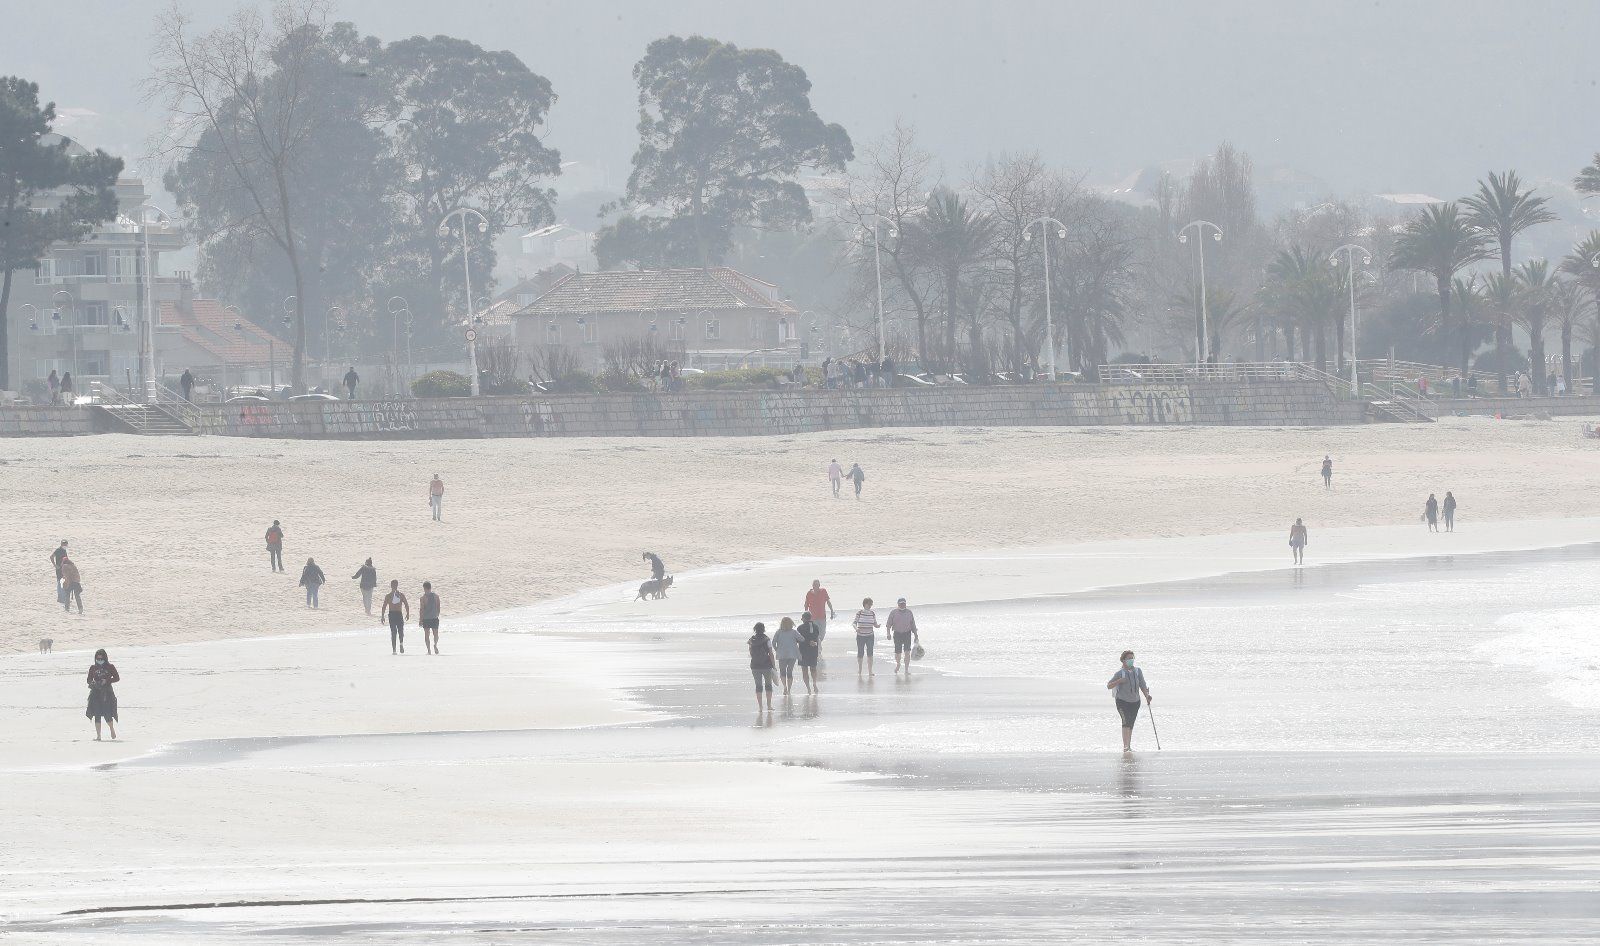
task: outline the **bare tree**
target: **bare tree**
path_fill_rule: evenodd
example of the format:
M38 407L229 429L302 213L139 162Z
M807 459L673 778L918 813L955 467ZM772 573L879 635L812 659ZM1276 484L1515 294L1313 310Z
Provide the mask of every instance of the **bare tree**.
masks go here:
M302 270L303 248L297 213L303 153L310 148L323 115L317 101L321 91L312 76L324 57L318 45L327 28L327 0L276 0L267 16L253 6L239 9L220 28L197 34L188 15L176 3L157 19L153 72L145 84L147 97L162 102L172 115L158 144L158 153L171 160L202 149L221 154L227 177L217 184L241 190L249 211L242 218L218 225L248 231L273 243L286 255L302 311L294 320L291 384L295 391L304 391L306 281Z
M558 344L538 345L526 354L526 360L532 377L540 382L557 383L578 371L578 358L570 347Z
M509 336L499 336L478 346L477 359L479 370L487 374L491 385L498 394L502 389L514 386L520 380L525 360L520 350Z
M927 325L930 318L928 268L905 239L910 222L925 210L931 156L918 146L914 128L898 123L889 135L863 148L860 173L850 179L843 212L857 225L845 229L844 249L856 267L858 294L871 300L873 311L872 333L876 334L876 265L873 240L876 229L886 294L906 300L916 320L919 358L927 358Z

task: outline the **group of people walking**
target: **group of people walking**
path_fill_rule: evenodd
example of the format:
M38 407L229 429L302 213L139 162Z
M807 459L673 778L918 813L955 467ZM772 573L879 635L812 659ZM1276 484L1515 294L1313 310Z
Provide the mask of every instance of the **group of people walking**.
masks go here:
M889 388L895 386L896 366L892 357L886 356L879 361L867 359L838 360L830 358L824 359L821 368L825 387L830 389L849 388Z
M51 369L45 380L52 406L74 406L74 381L71 371L65 371L58 376L56 369Z
M1457 501L1452 492L1447 491L1442 503L1437 499L1436 495L1431 493L1425 503L1422 519L1426 522L1429 532L1439 532L1440 518L1442 513L1445 532L1453 532L1455 515L1457 508Z
M764 622L757 622L746 644L755 685L757 708L771 711L773 691L780 688L783 696L791 696L795 668L799 668L807 696L820 693L819 660L829 621L838 617L830 596L819 579L813 581L805 596L799 622L788 616L782 617L777 630L769 636ZM916 620L904 597L899 599L896 606L881 623L870 598L866 598L852 620L856 646L858 676L875 677L874 655L876 635L880 626L885 628L886 640L894 645L895 671L910 674L913 659L922 656Z
M50 555L54 570L57 595L57 603L61 604L66 612L70 612L75 603L80 616L83 612L82 591L82 577L77 565L71 558L68 549L68 539L62 539L59 545Z
M1430 493L1424 505L1422 517L1430 532L1453 532L1458 503L1452 492L1447 491L1442 502L1435 494ZM1289 541L1294 563L1298 565L1303 564L1304 550L1309 543L1308 529L1298 516L1289 531ZM1320 466L1320 474L1326 490L1331 490L1334 466L1331 456L1326 454ZM1443 526L1441 531L1441 518Z

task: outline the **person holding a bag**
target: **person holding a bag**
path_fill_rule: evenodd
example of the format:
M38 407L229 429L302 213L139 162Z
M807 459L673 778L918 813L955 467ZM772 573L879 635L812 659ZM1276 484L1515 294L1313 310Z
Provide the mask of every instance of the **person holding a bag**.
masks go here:
M72 604L76 602L79 614L83 614L81 575L75 563L68 557L64 557L60 560L61 582L62 595L60 599L66 612L70 612Z
M101 741L102 720L109 726L112 740L116 740L115 722L118 718L117 698L112 685L120 681L120 676L115 666L109 662L105 649L95 651L94 661L87 675L89 694L85 715L94 721L97 741Z
M917 630L914 615L907 606L906 599L902 597L897 600L897 607L890 612L885 622L887 636L892 640L895 656L895 672L900 672L903 656L905 673L910 674L913 643L917 638Z
M747 641L751 672L754 679L758 712L763 708L762 699L763 689L765 693L765 709L770 712L772 708L773 674L776 661L771 639L767 636L764 624L758 621L753 628L754 633Z

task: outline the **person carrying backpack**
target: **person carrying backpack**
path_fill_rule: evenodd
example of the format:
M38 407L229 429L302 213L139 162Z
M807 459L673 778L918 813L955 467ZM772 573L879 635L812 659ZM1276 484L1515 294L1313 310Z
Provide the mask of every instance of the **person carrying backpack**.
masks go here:
M271 526L266 530L265 537L266 545L269 552L269 563L271 568L275 573L284 571L282 552L284 534L278 520L273 520Z
M758 713L763 707L762 700L763 689L765 693L765 709L770 712L772 708L773 674L776 662L771 639L767 636L764 624L758 621L753 628L754 634L746 641L750 657L750 668L755 684Z

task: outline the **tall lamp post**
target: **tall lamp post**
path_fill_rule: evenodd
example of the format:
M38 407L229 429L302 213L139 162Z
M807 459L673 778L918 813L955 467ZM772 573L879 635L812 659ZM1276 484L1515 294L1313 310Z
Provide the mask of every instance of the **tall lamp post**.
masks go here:
M1194 220L1181 228L1178 235L1178 241L1182 244L1188 243L1188 230L1194 229L1196 234L1199 262L1201 317L1201 334L1200 343L1197 347L1200 364L1208 363L1209 333L1208 304L1204 260L1204 236L1207 228L1211 228L1213 241L1222 241L1223 231L1215 224L1205 220Z
M870 229L873 241L876 285L878 335L878 359L881 364L886 356L886 341L880 247L881 238L880 231L885 222L881 215L874 212L873 219ZM897 231L890 225L888 235L892 238L897 236ZM918 352L919 359L925 357L925 353Z
M53 296L53 306L52 321L56 323L57 330L66 326L62 313L65 307L73 306L73 296L66 290L57 290ZM75 377L75 382L78 374L78 345L76 332L68 332L71 337L72 367L72 373Z
M283 301L284 315L281 321L287 331L299 316L299 301L297 296L291 294ZM269 339L269 359L271 363L269 370L269 379L272 386L274 397L277 393L275 378L275 341Z
M335 324L339 325L339 329L342 335L343 329L343 320L345 316L345 309L338 305L330 305L324 318L324 384L328 383L326 379L328 367L332 362L331 330ZM338 313L338 321L335 320L335 313ZM334 371L336 375L336 367Z
M1048 242L1048 234L1053 224L1060 239L1066 239L1066 226L1052 216L1041 216L1030 223L1024 230L1023 237L1025 241L1031 241L1033 226L1039 226L1043 235L1041 246L1044 264L1044 284L1046 315L1047 346L1050 357L1049 377L1053 383L1057 378L1056 352L1053 340L1053 319L1051 310L1050 257ZM1069 371L1071 370L1069 332L1064 340L1069 348Z
M1359 395L1358 348L1358 314L1356 306L1355 287L1356 276L1355 263L1355 254L1360 252L1363 265L1370 265L1372 261L1370 253L1366 248L1354 243L1347 243L1336 248L1329 256L1330 264L1337 266L1339 262L1339 254L1344 252L1349 286L1349 304L1351 324L1351 395Z
M148 202L139 207L139 218L144 260L144 300L140 347L143 349L141 363L141 383L149 397L149 385L157 380L155 361L155 342L154 327L156 319L153 301L153 281L152 262L149 243L149 228L156 223L164 232L171 224L171 217L166 213Z
M396 396L402 396L410 381L410 356L409 352L411 332L410 327L411 316L407 301L401 295L394 295L387 301L387 308L392 320L392 347L397 379ZM403 313L406 317L407 327L406 337L407 343L407 354L404 373L400 366L400 317Z
M224 313L232 312L235 317L233 329L242 346L245 339L244 331L242 326L243 314L238 306L230 304L224 306ZM225 353L222 368L222 384L220 394L220 401L225 402L227 398L228 384L227 385L228 363Z
M477 210L461 206L446 215L439 225L438 232L441 237L449 235L450 221L459 216L464 273L465 293L468 308L466 321L469 327L466 333L471 367L470 389L472 397L477 397L480 393L475 350L477 332L471 327L475 316L472 284L470 276L470 257L468 237L468 217L475 219L477 231L481 234L488 233L488 219Z

